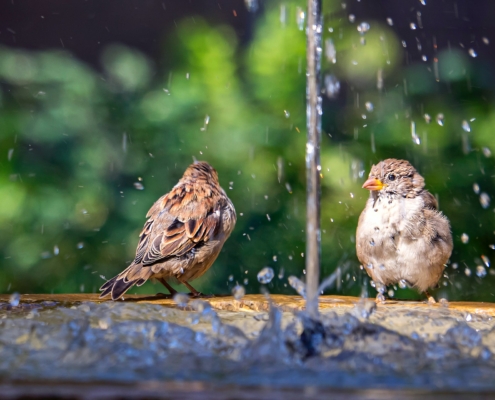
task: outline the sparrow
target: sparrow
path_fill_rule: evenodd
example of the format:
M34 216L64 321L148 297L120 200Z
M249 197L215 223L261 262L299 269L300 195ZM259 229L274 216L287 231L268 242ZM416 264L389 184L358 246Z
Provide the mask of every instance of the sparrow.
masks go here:
M368 178L362 187L371 191L365 207L360 216L356 234L356 243L357 257L379 290L376 301L384 301L383 291L387 285L399 283L413 287L427 296L430 302L436 302L427 290L437 285L453 249L453 244L449 221L438 209L437 199L424 188L424 179L407 160L387 159L372 167Z
M113 300L119 299L125 292L135 285L140 287L149 279L157 280L167 288L172 296L178 292L170 286L169 281L177 282L185 285L194 297L202 295L188 283L203 275L212 265L221 251L222 247L234 228L236 221L236 213L233 204L219 184L217 171L206 162L194 162L187 168L182 177L172 190L157 200L145 216L148 218L140 235L134 260L125 270L102 285L100 299L110 295Z

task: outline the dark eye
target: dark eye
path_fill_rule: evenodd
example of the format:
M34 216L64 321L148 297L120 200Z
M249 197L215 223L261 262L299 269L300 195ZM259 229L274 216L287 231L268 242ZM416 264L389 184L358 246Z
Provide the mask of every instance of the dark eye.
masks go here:
M397 177L393 174L389 174L388 176L388 180L390 181L394 181L396 178Z

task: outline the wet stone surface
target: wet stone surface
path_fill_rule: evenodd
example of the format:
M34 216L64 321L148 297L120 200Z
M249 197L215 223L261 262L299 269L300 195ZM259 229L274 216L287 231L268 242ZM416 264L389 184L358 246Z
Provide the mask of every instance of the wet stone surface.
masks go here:
M171 299L148 299L134 295L124 302L97 302L93 295L38 296L22 295L17 306L10 305L8 296L0 296L0 372L3 382L42 380L88 382L131 382L161 380L202 381L221 384L268 385L275 387L301 387L309 384L324 387L352 388L356 387L467 390L495 390L495 360L495 309L492 304L456 303L431 305L412 302L392 302L377 306L373 301L337 296L323 296L321 303L319 320L311 320L302 310L304 303L300 297L272 296L273 307L263 296L245 296L240 302L229 296L189 301L185 307L177 307Z

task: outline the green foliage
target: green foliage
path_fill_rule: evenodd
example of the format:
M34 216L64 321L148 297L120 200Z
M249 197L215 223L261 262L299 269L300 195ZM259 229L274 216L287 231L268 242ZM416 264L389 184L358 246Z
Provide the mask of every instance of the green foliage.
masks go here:
M116 43L101 50L103 73L86 66L66 52L30 52L0 47L0 144L3 154L0 164L0 254L2 261L0 292L95 292L106 279L122 271L132 259L146 212L156 199L171 189L194 158L207 160L218 170L221 182L237 208L238 224L213 268L195 286L203 292L228 293L236 282L247 285L247 292L258 292L257 272L267 264L285 275L268 285L272 292L294 293L287 284L288 275L303 277L305 244L305 34L296 24L296 6L304 7L303 2L284 2L288 19L280 21L280 5L272 1L257 22L251 43L241 47L229 26L212 26L199 17L179 23L176 37L166 47L171 71L159 71L143 53ZM493 105L484 100L484 90L471 84L485 79L465 52L442 50L438 56L438 83L430 62L401 66L404 51L398 38L386 25L368 20L371 27L363 36L339 14L339 1L325 1L325 40L331 38L337 51L336 64L323 59L323 75L334 75L343 85L338 100L324 98L322 157L322 274L326 276L341 266L342 280L333 292L360 295L368 280L355 258L354 235L358 217L369 194L360 187L372 164L386 157L408 158L425 176L427 186L439 199L441 208L451 220L456 245L451 263L438 293L451 299L492 300L490 268L485 278L476 277L476 267L483 265L481 255L490 256L493 239L493 206L483 209L472 185L477 182L483 192L493 195L493 158L480 149L490 146L495 118ZM396 290L396 296L419 298L413 291ZM147 284L133 292L153 292L158 289ZM445 115L443 127L434 121L438 113ZM421 142L418 146L411 138L412 126ZM464 245L460 237L465 231L472 239ZM377 82L383 75L385 89L377 90ZM470 124L471 132L462 129L463 120ZM431 122L425 121L424 113L431 115Z

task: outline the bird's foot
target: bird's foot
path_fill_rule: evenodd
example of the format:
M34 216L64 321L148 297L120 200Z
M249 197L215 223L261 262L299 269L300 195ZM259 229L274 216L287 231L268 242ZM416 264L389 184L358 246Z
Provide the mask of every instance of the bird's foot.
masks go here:
M427 296L428 302L430 304L436 304L436 301L432 295L427 291L425 291L425 295Z

